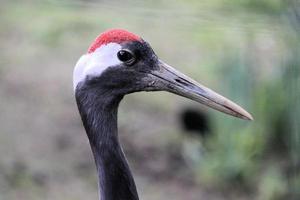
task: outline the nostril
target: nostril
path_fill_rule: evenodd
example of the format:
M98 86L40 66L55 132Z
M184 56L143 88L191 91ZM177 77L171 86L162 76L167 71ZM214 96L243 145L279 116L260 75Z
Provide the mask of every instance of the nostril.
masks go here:
M181 84L185 86L189 86L188 85L185 81L178 78L175 78L175 80L176 82Z

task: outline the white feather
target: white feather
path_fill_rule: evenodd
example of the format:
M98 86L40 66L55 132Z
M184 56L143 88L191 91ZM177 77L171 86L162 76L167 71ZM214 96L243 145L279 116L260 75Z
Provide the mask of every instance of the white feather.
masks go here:
M109 67L115 66L121 64L121 61L118 59L117 54L118 51L121 50L121 45L120 45L116 43L110 43L106 45L103 45L94 52L89 54L86 54L82 56L81 57L76 64L73 74L73 85L74 91L79 83L85 80L87 76L100 76L104 70L105 70Z

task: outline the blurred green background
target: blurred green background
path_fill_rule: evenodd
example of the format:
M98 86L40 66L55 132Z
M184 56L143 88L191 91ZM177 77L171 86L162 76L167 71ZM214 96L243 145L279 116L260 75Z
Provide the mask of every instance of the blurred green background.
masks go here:
M247 122L224 115L183 98L162 92L133 94L126 96L121 105L119 115L120 138L137 183L140 199L153 200L167 199L190 200L209 199L218 200L263 200L300 199L300 10L300 3L296 0L155 0L148 1L128 0L119 1L99 0L55 0L33 1L1 0L0 5L0 187L0 200L20 200L51 199L62 200L97 199L97 187L96 172L90 148L77 111L72 89L72 71L77 61L98 34L109 28L123 28L140 35L150 43L161 59L193 78L237 102L253 114L255 121ZM181 113L187 108L200 112L207 120L208 132L205 137L183 129Z

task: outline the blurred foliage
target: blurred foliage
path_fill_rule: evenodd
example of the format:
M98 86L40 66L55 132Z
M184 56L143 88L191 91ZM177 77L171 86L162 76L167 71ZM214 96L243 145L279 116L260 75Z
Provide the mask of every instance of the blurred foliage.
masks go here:
M245 104L249 105L249 110L253 111L254 121L252 125L247 125L243 122L230 122L216 116L215 135L206 143L208 150L205 156L199 156L199 180L204 181L213 186L217 185L227 188L240 187L258 191L259 195L258 199L299 199L299 175L300 131L299 127L300 111L300 65L299 52L300 48L298 27L293 27L277 32L276 40L280 42L283 47L278 55L281 56L277 63L273 63L272 70L268 72L267 79L261 76L264 69L258 69L257 56L265 55L255 55L257 50L255 43L255 30L246 39L247 47L240 52L236 52L231 44L224 49L224 57L219 64L222 68L220 73L223 90L227 90L227 94ZM300 21L299 14L300 8L290 1L231 1L231 3L258 11L264 11L264 15L272 15L278 22L278 26L286 27L286 21L292 22L291 9ZM288 35L286 38L281 35Z

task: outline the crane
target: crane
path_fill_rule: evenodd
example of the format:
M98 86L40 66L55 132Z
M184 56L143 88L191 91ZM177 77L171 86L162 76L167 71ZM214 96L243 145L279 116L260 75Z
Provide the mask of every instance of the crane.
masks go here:
M73 84L75 97L82 122L88 137L95 162L98 176L99 199L104 200L137 200L139 199L135 183L127 161L119 142L118 135L117 116L119 103L126 94L142 91L167 91L193 100L227 114L240 118L248 120L253 120L252 116L242 108L236 104L206 87L198 83L162 61L158 57L148 43L139 36L125 30L119 29L110 29L99 35L91 45L86 53L80 57L74 69L73 76Z

